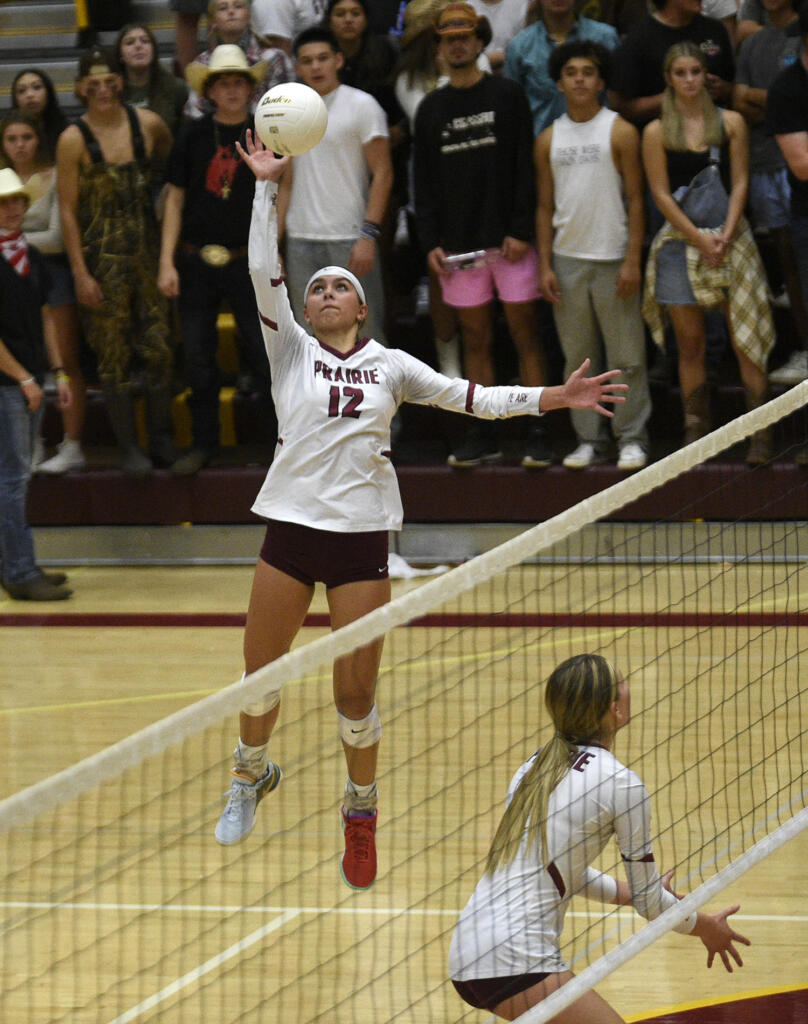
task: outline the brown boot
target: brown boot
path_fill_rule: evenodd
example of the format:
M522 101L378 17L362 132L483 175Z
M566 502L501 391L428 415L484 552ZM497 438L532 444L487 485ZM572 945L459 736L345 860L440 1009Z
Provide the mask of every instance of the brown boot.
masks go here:
M684 445L690 444L709 433L711 429L709 403L709 388L706 382L696 387L688 396L683 396L684 418Z
M748 452L745 461L747 465L752 466L762 465L771 461L773 454L773 441L772 428L769 426L751 435ZM745 394L747 410L750 411L763 405L768 399L767 391L757 394L746 387Z

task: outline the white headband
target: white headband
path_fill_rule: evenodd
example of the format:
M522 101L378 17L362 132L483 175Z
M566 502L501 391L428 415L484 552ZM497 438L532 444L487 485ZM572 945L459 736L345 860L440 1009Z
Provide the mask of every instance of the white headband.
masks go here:
M320 269L315 272L308 281L304 291L304 306L306 303L309 291L314 281L325 276L331 276L342 277L348 280L354 287L362 304L366 304L366 300L364 290L357 277L351 272L343 267L335 266L328 266Z

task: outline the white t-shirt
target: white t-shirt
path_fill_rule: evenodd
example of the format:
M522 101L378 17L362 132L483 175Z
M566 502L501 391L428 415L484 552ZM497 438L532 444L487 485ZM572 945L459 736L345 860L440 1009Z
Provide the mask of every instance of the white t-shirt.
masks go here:
M485 50L498 51L504 51L513 37L525 28L525 21L529 0L499 0L495 3L488 3L484 0L467 0L477 13L487 18L490 24L492 32L492 40Z
M653 919L676 902L676 897L662 887L653 858L650 837L651 810L647 791L638 776L600 746L580 746L578 756L549 798L547 829L548 856L540 854L540 837L524 838L514 861L482 877L461 915L452 937L449 958L450 978L457 980L496 978L539 972L556 973L568 970L559 949L565 913L572 895L581 893L604 902L612 902L616 894L616 880L589 867L614 835L622 855L636 910L646 919ZM536 754L518 769L507 791L508 804L535 759ZM689 933L697 922L695 913L674 930Z
M553 122L549 159L553 176L554 204L553 225L554 229L553 252L563 256L588 260L607 261L624 259L628 238L628 225L621 177L614 163L611 144L612 131L618 115L612 110L601 108L594 118L584 122L574 121L565 113Z
M291 196L286 222L288 236L310 240L342 240L358 238L365 216L369 187L370 175L363 147L375 137L389 137L386 116L381 106L370 94L346 85L341 85L323 98L328 110L328 124L322 140L309 152L294 158L294 170Z
M253 0L251 8L251 22L253 31L262 36L275 36L292 40L303 30L321 23L327 6L327 0Z
M738 5L736 0L703 0L701 14L720 20L733 16L737 17L738 11Z
M359 532L401 528L403 514L396 474L391 461L390 424L399 405L406 401L492 418L538 413L542 388L484 387L444 376L403 351L385 348L372 339L364 339L345 355L320 343L295 322L288 300L277 249L276 185L257 181L249 240L249 262L272 378L272 393L279 424L279 437L274 459L252 510L261 516L326 530Z

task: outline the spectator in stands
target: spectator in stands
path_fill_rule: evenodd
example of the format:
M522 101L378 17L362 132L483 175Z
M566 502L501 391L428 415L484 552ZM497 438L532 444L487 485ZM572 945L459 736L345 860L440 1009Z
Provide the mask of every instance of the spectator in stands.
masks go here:
M391 133L391 144L401 139L402 130L399 124L404 116L395 95L392 74L397 57L396 49L388 36L375 34L368 27L368 0L330 0L322 24L334 34L343 56L343 63L339 73L340 82L369 93L377 100L386 113Z
M173 148L168 167L168 187L162 227L159 284L165 296L178 299L180 329L187 379L191 389L192 448L173 465L174 474L194 474L209 463L219 446L219 407L220 377L216 359L218 343L217 318L225 299L229 303L239 327L242 359L271 409L269 372L247 260L247 245L255 179L234 148L237 141L244 141L246 129L253 126L248 104L256 82L262 81L266 70L262 62L251 65L238 45L217 46L208 64L190 62L185 73L196 92L210 101L215 113L183 124ZM272 432L271 416L266 418L267 435Z
M795 253L804 306L808 310L808 48L808 5L804 3L799 10L797 26L801 44L798 60L778 73L767 90L765 120L766 128L775 139L787 164L791 195L790 205L792 242ZM804 451L799 460L808 461Z
M742 116L735 111L719 109L712 101L707 86L707 59L699 46L686 40L673 46L665 57L664 73L667 84L662 104L662 117L651 122L644 131L642 146L644 165L654 200L667 221L653 241L647 264L644 311L657 341L662 341L657 306L663 306L672 323L677 343L679 376L684 412L686 444L710 431L709 394L705 368L704 308L724 306L728 318L731 342L737 358L749 409L762 405L767 399L766 366L774 335L763 268L748 225L742 216L748 191L748 132ZM698 207L689 205L684 194L696 174L712 164L718 167L721 179L702 192ZM771 458L771 439L768 430L754 434L746 460L753 465Z
M110 44L115 33L119 31L124 24L132 19L132 0L85 0L81 6L77 5L77 18L79 26L78 46L88 48L95 44Z
M68 598L72 592L64 586L66 579L64 573L44 574L36 564L32 534L26 518L26 504L34 440L38 435L44 407L43 387L45 374L49 366L56 371L60 402L64 408L70 401L70 392L61 369L57 336L47 303L48 271L39 252L28 243L21 229L29 198L18 175L10 167L0 171L0 583L10 597L20 600L52 601Z
M426 95L449 81L438 55L438 39L434 30L434 20L449 0L411 0L404 12L404 26L399 57L394 74L396 96L408 120L409 130L412 135L417 110ZM438 365L442 373L451 377L463 377L463 369L461 363L459 325L455 310L444 302L438 275L426 264L428 275L426 280L428 311L432 325ZM417 235L411 186L407 217L410 228ZM482 51L476 63L481 72L491 72L491 63ZM486 44L491 40L484 28L488 21L481 20L479 24ZM422 252L425 264L426 254L421 239L416 237L416 247ZM415 312L427 304L418 299ZM424 281L418 287L418 293L423 293Z
M176 13L175 32L175 69L178 74L184 74L185 68L196 56L199 51L199 19L207 10L209 0L169 0L169 8Z
M721 22L699 13L700 4L694 0L653 0L656 9L648 14L631 29L622 43L616 59L615 105L620 114L640 128L661 114L662 99L666 89L664 66L666 55L674 44L685 41L693 42L703 50L707 64L706 88L714 103L726 107L730 102L735 69L732 43L725 27Z
M588 40L600 43L611 50L618 45L617 32L612 26L583 17L577 17L575 13L575 0L540 0L541 19L530 25L517 35L508 46L503 69L504 75L520 84L528 99L533 118L533 132L536 137L565 111L564 99L548 72L548 59L555 46L567 41Z
M791 31L797 27L797 13L791 0L763 0L769 16L768 24L758 32L744 40L739 51L732 105L742 113L749 125L750 153L749 215L754 229L772 237L801 346L808 333L808 328L791 237L791 200L786 163L778 144L766 131L765 116L767 91L778 72L799 60L799 37ZM787 362L769 375L770 382L784 384L797 382L808 376L808 353L800 346Z
M256 85L250 101L250 112L254 113L257 102L266 91L277 84L294 80L293 65L284 51L275 47L267 47L257 36L251 27L251 15L250 0L209 0L208 11L209 47L194 59L195 63L208 64L217 45L237 44L245 53L250 64L262 61L266 68L264 80ZM186 116L196 118L212 113L212 107L192 89L185 110Z
M12 106L17 108L38 118L42 126L50 158L55 158L56 146L59 136L69 123L59 104L53 83L46 73L36 68L26 68L16 74L12 82L11 90Z
M383 109L371 95L340 83L339 75L344 59L333 33L319 26L305 30L295 40L294 48L298 77L322 96L329 113L326 132L319 144L306 154L295 157L287 174L291 177L291 190L285 227L287 280L292 303L299 311L307 282L316 269L325 265L345 266L361 280L371 310L365 325L368 335L385 344L383 287L377 247L392 185L392 171L387 122Z
M124 80L123 101L134 107L148 109L158 114L165 122L174 138L177 133L189 92L187 83L163 68L160 64L156 39L148 26L142 23L131 23L124 26L118 34L114 49L115 55L123 70Z
M439 55L448 69L449 84L428 94L418 108L414 134L415 198L419 237L428 253L428 262L440 280L445 301L456 309L462 332L465 376L487 387L496 384L493 357L493 299L498 293L519 360L520 379L523 386L541 386L546 382L538 337L535 302L538 297L538 261L534 243L535 188L531 168L532 137L529 108L523 90L513 81L481 72L476 64L486 36L483 20L468 3L449 3L438 16L435 25L439 40ZM493 423L474 421L462 442L449 457L449 465L462 467L500 461L503 457ZM551 464L552 452L546 428L541 420L531 425L522 465L539 468ZM453 268L452 254L466 254L466 260Z
M742 0L739 6L736 30L736 44L739 48L745 39L759 31L768 21L768 16L761 0Z
M37 248L48 271L49 288L46 296L50 318L58 336L64 377L69 382L71 402L63 407L64 437L55 456L34 466L40 472L56 474L83 468L86 463L80 442L84 416L86 391L79 361L81 329L72 276L63 241L60 219L55 163L49 155L41 124L34 116L13 110L0 124L0 150L7 166L15 171L25 186L29 203L23 220L22 229L29 243Z
M122 103L123 74L112 52L96 46L80 58L75 93L87 108L84 114L61 135L57 150L58 189L63 235L82 315L85 338L97 356L99 378L105 393L108 413L120 449L123 469L129 475L144 475L152 470L152 462L137 445L132 396L134 355L143 362L145 403L150 455L160 464L170 465L176 456L171 442L170 389L172 362L167 301L157 287L159 232L152 199L151 158L167 158L171 139L164 121L152 111L129 108Z
M255 31L264 38L269 46L280 48L288 54L293 53L293 42L303 31L321 24L326 12L328 0L253 0L253 26Z
M484 50L493 70L497 72L501 70L505 59L505 52L512 39L526 27L528 0L468 0L479 15L486 18L491 28L492 38Z
M617 409L612 423L619 450L618 469L640 470L647 462L647 424L651 411L646 365L644 328L640 309L641 259L644 230L644 190L638 130L602 104L598 98L610 81L609 51L598 44L582 40L563 44L551 54L549 70L567 104L567 111L540 135L535 146L539 188L538 231L542 294L551 302L567 369L565 375L588 358L593 372L605 362L621 369L624 381L629 384L626 403ZM570 413L579 446L563 460L566 468L581 469L604 459L610 436L583 410Z

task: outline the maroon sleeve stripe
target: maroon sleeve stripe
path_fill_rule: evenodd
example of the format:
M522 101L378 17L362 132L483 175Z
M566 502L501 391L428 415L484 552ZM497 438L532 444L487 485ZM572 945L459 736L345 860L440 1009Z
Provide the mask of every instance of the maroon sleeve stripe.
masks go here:
M560 872L554 862L550 862L547 866L547 871L551 879L556 887L561 898L565 897L566 887Z
M285 280L286 277L282 276L278 278L271 278L270 283L272 287L277 287L281 285Z
M473 382L469 382L467 391L465 411L470 414L473 413L473 403L476 386Z
M652 852L639 858L628 858L624 856L622 857L623 861L631 863L650 863L654 862L654 856Z
M259 317L261 321L271 329L277 331L278 329L277 323L265 316L259 311Z

